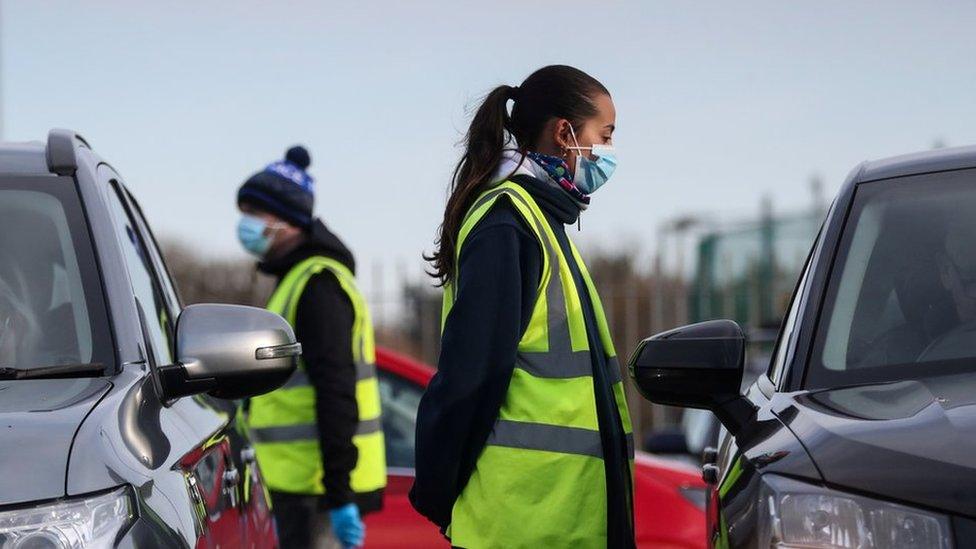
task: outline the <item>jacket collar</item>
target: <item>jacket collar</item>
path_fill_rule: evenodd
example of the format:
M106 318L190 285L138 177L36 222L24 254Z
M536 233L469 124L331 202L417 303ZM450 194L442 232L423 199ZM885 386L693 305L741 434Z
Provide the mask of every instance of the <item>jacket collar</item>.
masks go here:
M493 182L497 184L506 180L511 180L523 186L536 200L542 208L551 214L564 224L570 224L576 222L582 210L586 210L587 204L578 201L560 187L558 183L553 180L544 169L519 151L512 149L505 149Z
M572 196L549 180L542 180L533 176L522 174L518 174L508 179L520 185L531 195L542 210L563 224L572 224L577 222L582 210L580 203L572 198Z

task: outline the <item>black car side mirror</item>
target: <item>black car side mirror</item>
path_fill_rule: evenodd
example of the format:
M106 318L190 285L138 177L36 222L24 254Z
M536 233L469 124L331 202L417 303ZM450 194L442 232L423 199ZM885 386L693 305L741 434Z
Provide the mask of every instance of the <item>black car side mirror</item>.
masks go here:
M165 398L170 400L183 396L205 392L215 397L231 399L248 397L268 392L284 384L296 368L301 348L290 325L280 316L267 310L235 305L199 304L186 307L179 316L176 327L176 344L177 364L158 367L158 373Z
M738 324L729 320L714 320L682 327L658 334L642 341L630 358L629 371L642 395L653 403L712 410L730 432L737 433L753 413L752 406L741 396L740 389L744 368L745 336Z

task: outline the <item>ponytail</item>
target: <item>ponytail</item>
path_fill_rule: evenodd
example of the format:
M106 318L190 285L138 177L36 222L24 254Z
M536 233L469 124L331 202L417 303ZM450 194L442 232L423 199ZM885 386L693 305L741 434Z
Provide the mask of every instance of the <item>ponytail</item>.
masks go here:
M511 122L506 103L512 99L517 88L507 85L497 87L487 95L475 114L464 140L465 150L453 173L443 220L436 243L439 248L424 260L431 262L434 270L431 274L443 285L454 277L456 268L455 255L458 235L463 218L475 199L484 187L490 183L501 161L503 151L510 141Z
M554 65L541 68L528 77L519 87L504 85L497 87L487 95L478 109L464 138L465 150L453 173L443 220L439 228L435 253L423 257L432 264L433 272L429 273L441 286L455 278L457 267L456 263L457 241L463 219L476 197L491 183L501 162L504 149L514 140L521 150L532 150L548 122L554 118L567 119L575 126L597 113L592 97L609 93L601 83L584 72L566 65ZM514 102L511 116L506 105L510 99Z

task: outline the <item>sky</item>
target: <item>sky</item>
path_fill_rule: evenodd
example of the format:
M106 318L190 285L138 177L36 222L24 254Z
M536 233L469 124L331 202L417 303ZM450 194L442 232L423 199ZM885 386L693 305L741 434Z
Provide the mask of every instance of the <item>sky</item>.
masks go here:
M617 173L595 196L574 237L584 247L652 251L658 229L670 219L694 212L730 219L756 217L762 195L770 196L777 212L793 212L810 204L809 179L819 173L829 199L857 162L930 148L937 141L953 146L976 143L976 1L798 2L564 1L262 2L252 1L164 2L0 0L0 87L4 140L43 140L51 127L75 128L123 175L160 237L185 241L210 258L244 257L235 239L237 186L296 142L311 149L317 213L355 249L361 265L400 264L419 272L441 218L451 169L461 152L457 146L481 97L497 84L517 84L536 68L555 63L575 65L601 80L611 92L617 109Z

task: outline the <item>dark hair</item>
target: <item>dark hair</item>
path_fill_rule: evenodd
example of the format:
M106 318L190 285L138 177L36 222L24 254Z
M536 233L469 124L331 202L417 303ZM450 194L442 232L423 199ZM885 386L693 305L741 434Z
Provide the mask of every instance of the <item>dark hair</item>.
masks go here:
M443 220L439 228L436 251L424 259L431 262L434 270L430 274L443 285L456 275L455 257L458 234L465 215L474 200L492 180L502 158L503 150L514 139L519 150L526 151L535 147L547 123L552 119L566 119L577 129L589 118L598 113L592 98L609 93L600 82L582 71L566 65L551 65L533 72L519 87L504 85L496 87L485 98L475 114L464 140L465 150L453 173ZM513 99L512 114L508 114L507 103Z

